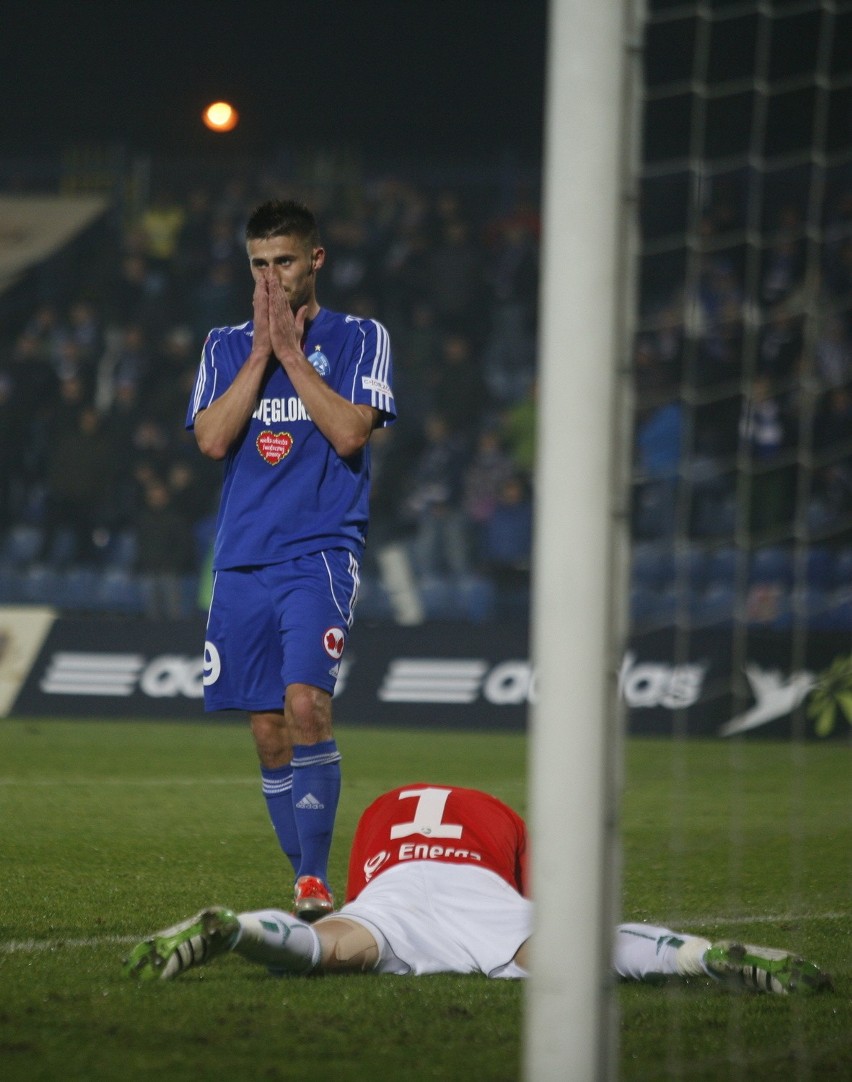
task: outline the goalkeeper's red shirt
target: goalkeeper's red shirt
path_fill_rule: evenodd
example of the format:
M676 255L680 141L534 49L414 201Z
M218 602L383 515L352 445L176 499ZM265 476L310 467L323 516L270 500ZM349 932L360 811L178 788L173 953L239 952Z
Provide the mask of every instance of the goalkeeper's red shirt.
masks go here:
M499 875L521 894L527 894L527 839L524 821L515 811L491 795L474 789L418 783L395 789L377 798L363 813L357 826L350 854L346 901L352 901L371 880L390 868L412 862L425 861L485 868Z

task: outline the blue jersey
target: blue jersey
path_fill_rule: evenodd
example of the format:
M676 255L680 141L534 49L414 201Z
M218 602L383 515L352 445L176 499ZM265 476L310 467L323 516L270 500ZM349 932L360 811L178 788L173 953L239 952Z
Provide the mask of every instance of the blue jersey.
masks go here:
M273 357L265 375L256 408L243 435L234 444L226 455L213 561L214 570L267 565L330 548L345 548L361 558L367 531L370 470L369 444L351 458L341 458L310 417L281 365ZM302 348L312 365L334 391L353 403L370 405L382 412L381 426L395 419L390 345L386 329L378 322L321 309L308 329ZM192 429L197 412L209 406L228 389L252 350L253 321L241 325L211 330L205 344L186 423Z

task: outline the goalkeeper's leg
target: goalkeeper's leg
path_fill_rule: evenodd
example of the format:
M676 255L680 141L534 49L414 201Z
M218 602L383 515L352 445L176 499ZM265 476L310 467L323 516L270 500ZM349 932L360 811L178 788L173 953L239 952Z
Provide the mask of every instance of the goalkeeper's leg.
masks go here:
M278 974L307 974L315 971L330 972L366 972L374 969L379 959L379 948L375 938L362 924L339 916L329 916L312 925L279 909L239 914L240 931L231 948L241 956L264 965L272 972Z
M635 980L653 980L668 977L710 976L734 988L784 995L791 994L807 995L832 988L831 979L818 965L788 951L739 943L727 940L712 942L705 938L652 925L635 923L618 925L613 954L613 967L619 976Z
M233 951L251 961L264 965L275 974L306 974L318 967L322 952L319 938L308 923L280 910L264 910L236 915L223 907L214 906L206 909L186 920L149 936L134 948L124 963L124 975L141 980L171 980L190 969L205 965L220 955Z

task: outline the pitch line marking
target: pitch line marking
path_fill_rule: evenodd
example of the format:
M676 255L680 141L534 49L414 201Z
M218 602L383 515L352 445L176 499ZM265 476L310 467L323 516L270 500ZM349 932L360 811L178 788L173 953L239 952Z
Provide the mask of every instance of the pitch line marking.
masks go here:
M849 919L850 914L846 912L812 913L804 913L798 914L789 912L779 914L744 916L722 916L700 915L694 918L689 918L685 923L701 927L725 925L769 924L780 922L794 922L833 921Z
M123 945L140 941L141 936L104 936L94 937L69 939L37 940L33 939L0 943L0 954L31 954L65 948L80 949Z
M137 935L109 936L39 940L31 939L0 943L0 954L6 955L17 954L32 954L63 949L83 949L125 945L139 942L146 937L144 933ZM844 911L816 914L786 914L731 917L702 917L685 921L690 927L698 928L703 926L757 924L769 924L788 921L827 921L846 920L850 915Z

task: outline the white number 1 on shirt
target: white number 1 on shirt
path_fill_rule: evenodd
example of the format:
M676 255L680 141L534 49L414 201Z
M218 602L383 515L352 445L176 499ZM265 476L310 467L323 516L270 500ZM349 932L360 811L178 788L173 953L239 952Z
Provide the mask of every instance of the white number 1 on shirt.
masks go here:
M413 818L410 822L397 824L392 827L390 833L390 839L404 838L414 833L436 838L450 838L457 839L461 837L463 829L462 825L442 822L445 806L451 791L450 789L427 788L401 791L398 799L418 798Z

